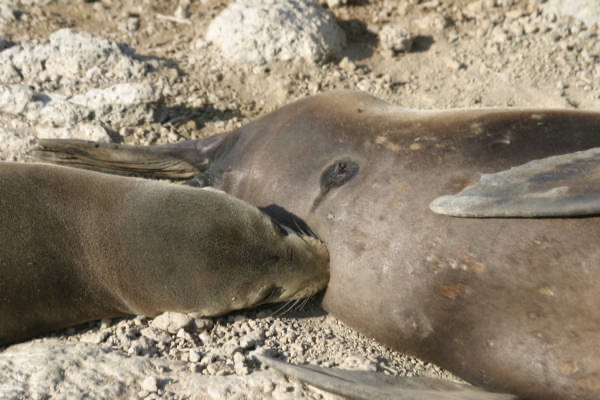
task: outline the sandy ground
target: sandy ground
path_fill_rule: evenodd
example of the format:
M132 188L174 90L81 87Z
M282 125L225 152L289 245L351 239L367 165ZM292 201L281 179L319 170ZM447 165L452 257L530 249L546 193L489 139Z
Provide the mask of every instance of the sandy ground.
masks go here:
M163 85L161 101L155 104L154 117L139 120L134 124L105 127L111 136L127 143L152 144L191 139L229 130L296 99L332 89L358 89L409 108L434 109L501 106L520 107L556 107L600 110L600 44L597 27L589 27L576 20L542 12L543 1L416 1L357 1L331 9L349 42L341 55L330 62L318 65L298 60L260 65L231 65L220 56L219 48L202 40L211 20L226 7L227 1L208 0L187 2L167 1L16 1L11 4L15 12L0 25L0 38L16 43L42 41L58 29L68 27L129 45L138 57L155 66L143 78ZM198 321L196 325L169 334L148 325L152 322L142 317L93 323L57 335L64 342L83 341L124 354L183 361L194 374L244 377L243 383L219 383L219 390L207 390L191 395L156 380L116 394L136 398L251 398L247 383L261 368L249 355L257 347L292 361L380 371L392 374L425 375L452 379L451 375L432 365L393 352L356 333L311 304L303 310L294 310L277 317L277 306L212 320ZM261 396L273 398L329 398L325 393L279 378L259 391ZM391 55L379 44L378 33L387 25L402 26L415 37L411 51ZM51 76L46 83L34 85L36 90L78 91L78 83L61 86ZM30 127L34 124L22 116L15 118L3 112L0 117L5 126ZM26 145L4 155L6 159L27 160ZM92 386L83 386L82 390L108 399L116 393L101 392ZM0 373L0 390L13 379ZM20 138L6 136L6 146ZM69 398L65 392L55 391L57 397Z

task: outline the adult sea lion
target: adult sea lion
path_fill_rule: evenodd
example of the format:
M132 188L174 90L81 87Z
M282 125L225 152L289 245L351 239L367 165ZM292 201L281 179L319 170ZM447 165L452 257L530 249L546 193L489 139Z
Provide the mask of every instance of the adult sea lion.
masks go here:
M322 306L347 324L389 346L439 364L471 383L531 399L596 399L600 397L600 293L600 255L599 158L587 153L580 162L576 153L600 147L600 113L568 110L479 109L475 110L421 111L404 109L358 92L333 92L295 102L230 133L166 146L146 147L43 141L40 156L47 160L115 172L165 177L177 174L201 185L211 185L256 205L276 203L303 218L327 244L331 258L331 278ZM429 206L437 197L456 193L481 179L482 174L501 173L519 165L531 171L520 177L525 199L538 197L531 210L523 210L525 203L514 202L503 218L457 218L439 214L461 211L460 201L444 198ZM554 218L557 207L575 202L575 192L588 197L585 208ZM496 204L507 203L506 197L483 190L481 195L501 199ZM555 175L546 169L562 154ZM490 204L478 217L491 217ZM539 169L524 166L535 159ZM539 196L530 195L543 186Z
M192 312L208 316L265 303L293 300L313 294L324 287L328 279L328 254L324 245L305 228L300 231L301 221L285 225L296 218L280 209L263 211L225 193L214 190L200 190L180 185L110 175L70 168L38 164L0 163L0 344L22 340L43 332L97 319L133 314L155 315L165 311Z

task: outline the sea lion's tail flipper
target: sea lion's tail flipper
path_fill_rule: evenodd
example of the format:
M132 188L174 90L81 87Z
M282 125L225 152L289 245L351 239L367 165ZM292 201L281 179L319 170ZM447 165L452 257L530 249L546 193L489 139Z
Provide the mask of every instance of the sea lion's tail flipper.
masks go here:
M535 217L568 217L600 215L600 148L593 148L588 150L540 159L500 172L482 175L476 184L466 188L458 194L439 197L430 204L430 208L436 213L462 217L516 217L520 218Z
M262 363L288 376L332 393L352 399L385 400L419 400L423 399L434 400L503 400L516 399L515 395L489 392L464 384L432 378L398 377L373 372L344 370L333 368L324 368L308 365L302 366L289 364L263 355L256 355L257 359Z
M115 174L160 179L190 179L206 169L215 158L219 156L236 137L233 133L212 136L197 140L165 145L149 146L142 146L107 143L68 139L39 139L37 148L33 152L34 158L39 161Z

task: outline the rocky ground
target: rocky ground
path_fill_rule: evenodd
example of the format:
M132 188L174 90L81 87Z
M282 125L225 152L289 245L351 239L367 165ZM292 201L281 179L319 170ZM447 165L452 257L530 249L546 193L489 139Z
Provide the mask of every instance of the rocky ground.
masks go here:
M28 153L38 137L70 137L141 144L175 142L229 130L298 98L333 89L357 89L410 108L438 108L502 106L600 109L600 44L599 35L600 7L594 0L429 0L329 0L320 2L239 0L124 1L4 0L0 4L0 160L29 161ZM352 331L314 306L288 312L275 306L221 318L194 320L175 315L149 320L143 317L94 323L42 339L4 349L0 355L0 398L80 398L86 394L93 398L332 398L329 394L287 380L253 360L251 354L258 349L300 363L380 371L391 374L438 376L452 379L451 375L432 365L390 351Z

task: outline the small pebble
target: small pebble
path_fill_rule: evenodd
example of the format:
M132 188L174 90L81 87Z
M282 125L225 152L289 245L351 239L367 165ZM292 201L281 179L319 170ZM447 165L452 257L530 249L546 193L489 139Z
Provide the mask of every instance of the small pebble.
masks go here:
M408 52L411 50L414 39L413 35L407 30L404 27L393 24L388 24L381 29L379 33L380 45L386 55L393 56L401 52Z
M141 386L142 389L148 392L157 392L158 390L158 382L156 378L151 376L148 376L142 381Z
M196 363L200 361L202 357L202 355L200 351L196 349L191 349L189 352L188 359L191 363L192 362Z
M177 333L181 329L187 330L191 328L193 324L194 319L187 315L182 313L165 312L154 319L150 324L151 327L163 330L173 334Z

